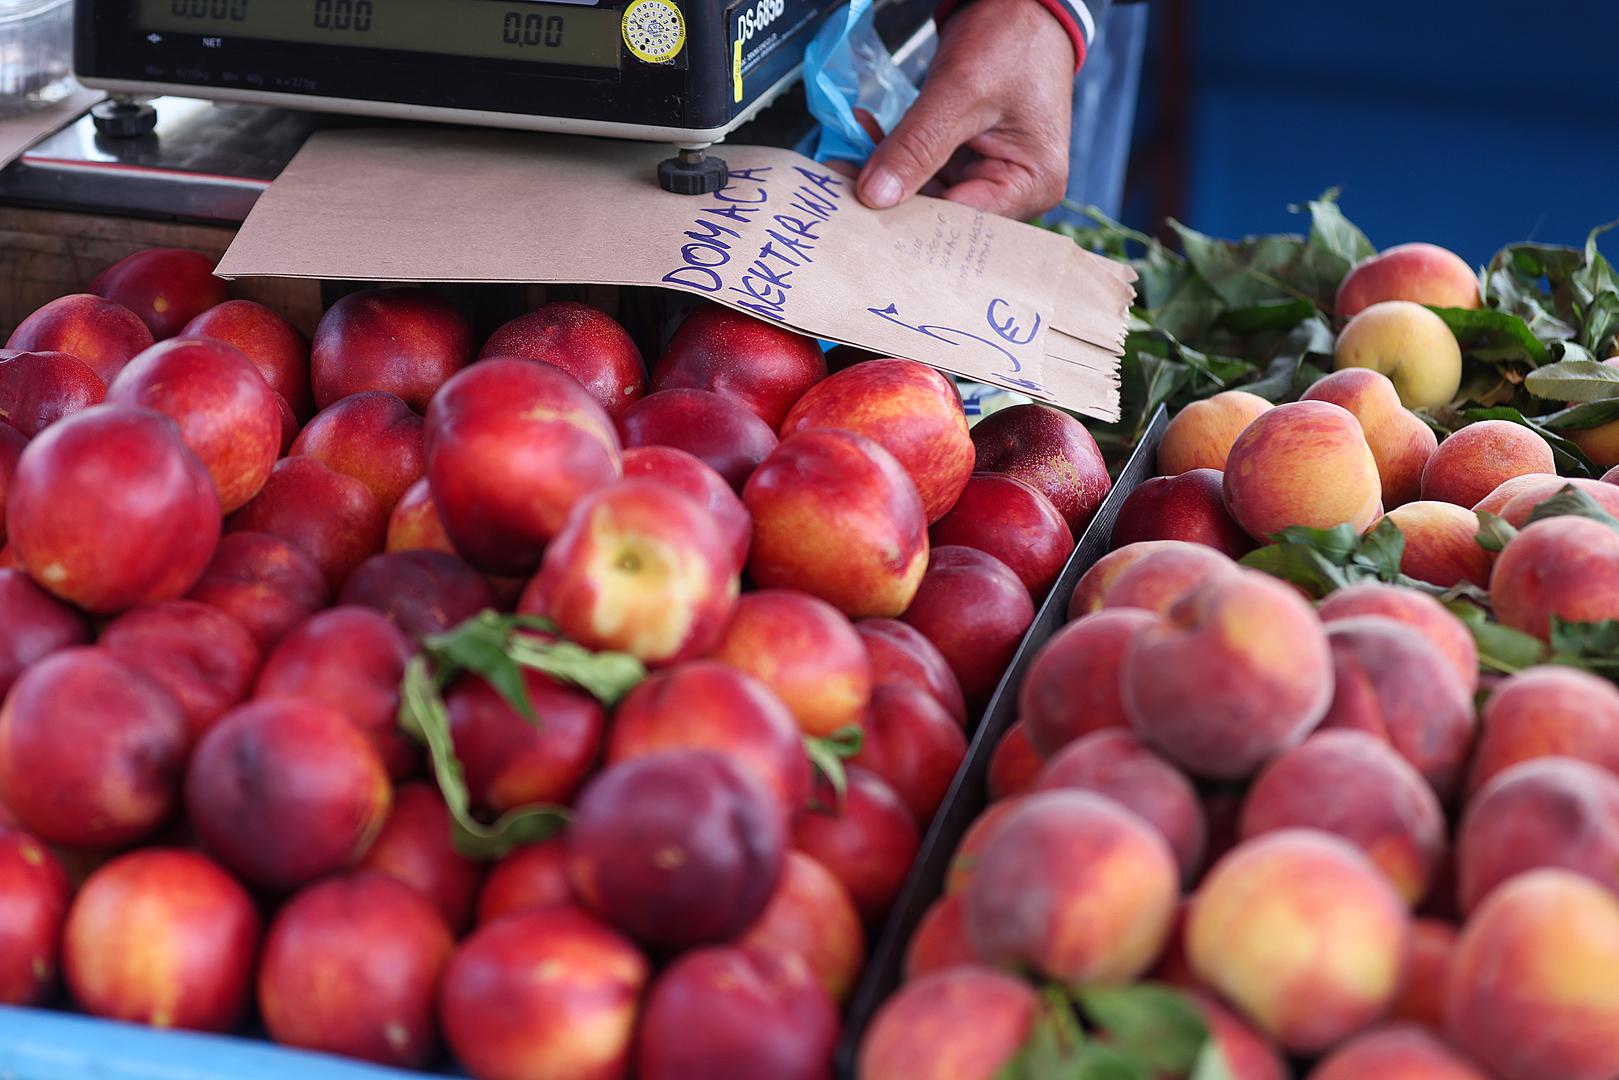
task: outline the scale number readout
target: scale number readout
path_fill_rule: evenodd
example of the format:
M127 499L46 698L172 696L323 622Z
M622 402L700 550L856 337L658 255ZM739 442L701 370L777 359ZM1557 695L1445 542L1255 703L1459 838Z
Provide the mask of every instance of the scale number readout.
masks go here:
M171 14L178 18L225 20L242 23L247 17L248 0L171 0Z

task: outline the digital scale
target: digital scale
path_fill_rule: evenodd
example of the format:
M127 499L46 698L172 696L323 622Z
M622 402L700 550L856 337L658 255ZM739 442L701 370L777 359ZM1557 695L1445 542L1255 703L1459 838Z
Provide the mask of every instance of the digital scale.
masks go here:
M667 189L695 194L724 186L724 163L702 152L753 118L797 80L804 50L838 0L245 0L79 0L75 17L75 66L80 82L116 95L95 116L103 136L149 132L156 117L135 98L168 95L376 117L442 122L667 142L681 151L658 168ZM878 26L898 52L929 30L930 0L897 0L885 5Z

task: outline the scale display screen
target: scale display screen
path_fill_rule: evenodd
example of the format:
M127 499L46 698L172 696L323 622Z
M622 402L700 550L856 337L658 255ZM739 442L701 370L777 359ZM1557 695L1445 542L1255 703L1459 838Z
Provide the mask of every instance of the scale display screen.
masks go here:
M520 0L139 0L140 30L247 38L286 43L332 45L506 60L525 60L599 68L618 68L620 60L620 12L566 4L531 3Z

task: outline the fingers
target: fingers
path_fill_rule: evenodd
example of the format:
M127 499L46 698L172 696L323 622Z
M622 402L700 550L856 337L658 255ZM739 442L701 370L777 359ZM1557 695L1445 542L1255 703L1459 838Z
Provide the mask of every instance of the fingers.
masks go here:
M857 194L865 204L879 210L894 206L916 192L948 162L956 149L984 130L982 103L973 92L973 82L959 78L943 79L931 76L919 96L890 134L882 140L861 173Z
M1032 218L1060 202L1066 189L1067 162L1054 160L1033 168L1008 160L985 159L972 164L966 178L942 191L943 198L987 212L1021 220Z

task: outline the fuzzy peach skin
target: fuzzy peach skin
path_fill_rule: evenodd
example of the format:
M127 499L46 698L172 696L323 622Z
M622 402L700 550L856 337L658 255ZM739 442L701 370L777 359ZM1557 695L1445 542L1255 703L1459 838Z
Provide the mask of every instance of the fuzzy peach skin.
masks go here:
M1555 473L1555 464L1550 445L1538 434L1525 426L1504 420L1484 420L1466 426L1447 437L1429 460L1422 474L1421 487L1423 500L1447 502L1466 507L1476 506L1506 481L1520 476Z
M1325 624L1366 615L1382 616L1410 627L1419 633L1446 658L1469 694L1476 690L1479 674L1477 646L1466 626L1433 597L1416 589L1377 582L1365 582L1335 591L1323 600L1318 607L1318 615Z
M1123 608L1085 616L1063 628L1043 645L1028 668L1018 691L1018 715L1036 752L1049 758L1074 740L1094 731L1129 725L1120 693L1119 665L1137 634L1160 621L1152 612Z
M1115 581L1136 561L1151 552L1189 546L1191 542L1180 540L1155 540L1135 542L1123 545L1103 556L1081 576L1069 601L1067 616L1072 620L1101 610L1107 592Z
M1121 671L1122 701L1133 730L1166 756L1195 775L1213 779L1241 779L1251 775L1267 760L1303 739L1324 717L1333 694L1332 660L1325 632L1308 604L1291 587L1258 572L1242 570L1223 575L1187 595L1159 625L1142 631L1126 653Z
M1411 925L1405 905L1390 884L1356 848L1336 836L1309 829L1283 829L1242 843L1212 868L1195 897L1186 926L1186 951L1193 972L1286 1050L1304 1055L1320 1052L1377 1019L1391 1005L1402 986Z
M1418 304L1400 299L1374 303L1354 316L1338 336L1334 350L1334 368L1370 368L1389 376L1406 408L1435 408L1451 403L1459 390L1462 369L1460 348L1451 330L1438 315Z
M1363 533L1382 513L1382 485L1376 462L1354 415L1337 405L1316 401L1301 401L1275 407L1262 415L1241 433L1231 448L1223 478L1225 504L1234 519L1257 540L1264 541L1289 526L1332 528L1346 523Z
M1572 478L1554 477L1541 478L1537 475L1533 484L1527 484L1501 506L1499 514L1508 524L1521 529L1536 510L1545 502L1570 487L1586 495L1610 515L1619 515L1619 485L1581 477ZM1492 501L1488 496L1485 502Z
M904 980L910 981L930 973L961 965L982 962L966 939L963 912L964 904L960 894L947 894L936 899L924 912L907 946L905 955Z
M1202 545L1190 544L1183 547L1147 553L1121 573L1103 595L1103 610L1129 608L1167 614L1184 597L1207 582L1235 571L1238 565L1228 556Z
M1551 473L1523 474L1505 480L1471 508L1476 512L1486 512L1500 516L1505 506L1520 494L1531 491L1535 492L1554 493L1564 484L1570 482Z
M1442 1032L1445 989L1449 966L1459 932L1456 925L1438 918L1417 918L1412 925L1412 943L1405 984L1390 1014L1390 1019L1418 1024L1435 1033Z
M1490 599L1496 616L1501 623L1548 641L1552 616L1571 622L1598 622L1619 617L1619 533L1597 521L1581 517L1561 516L1534 522L1517 535L1497 557L1490 579Z
M1170 422L1161 440L1157 454L1157 470L1160 475L1176 475L1198 468L1224 469L1233 443L1252 421L1272 408L1272 402L1243 390L1222 391L1206 399L1188 404Z
M1439 307L1477 308L1481 304L1477 275L1465 261L1445 248L1425 242L1413 242L1394 246L1364 259L1355 265L1339 284L1333 311L1339 320L1349 319L1371 304L1388 300L1402 300Z
M1370 734L1356 730L1321 731L1271 762L1257 777L1243 804L1238 833L1243 840L1285 828L1313 828L1339 836L1359 847L1413 907L1422 900L1435 876L1445 846L1446 824L1443 808L1423 777L1388 745Z
M1400 531L1406 541L1399 568L1407 576L1436 586L1449 587L1463 582L1487 588L1493 555L1477 543L1478 521L1475 513L1459 505L1444 502L1418 501L1395 507L1386 516Z
M1392 381L1383 373L1363 368L1348 368L1333 373L1315 383L1301 396L1301 400L1323 401L1339 405L1354 414L1360 423L1377 465L1382 484L1382 498L1385 508L1397 507L1418 498L1423 470L1438 444L1437 437L1431 428L1403 406Z
M1366 1032L1347 1041L1318 1063L1306 1080L1482 1080L1490 1080L1487 1076L1429 1032L1413 1025L1390 1025Z
M1511 765L1543 756L1558 755L1586 760L1619 775L1619 689L1605 679L1570 667L1550 666L1526 669L1499 683L1481 711L1481 728L1467 785L1470 795Z
M1500 886L1475 912L1462 932L1451 964L1446 994L1446 1030L1453 1043L1501 1080L1610 1080L1619 1072L1619 897L1568 870L1545 869L1523 874Z
M986 967L966 964L925 975L906 984L878 1010L861 1043L856 1074L863 1080L994 1080L1017 1054L1034 1026L1040 1006L1034 990L1021 979Z

